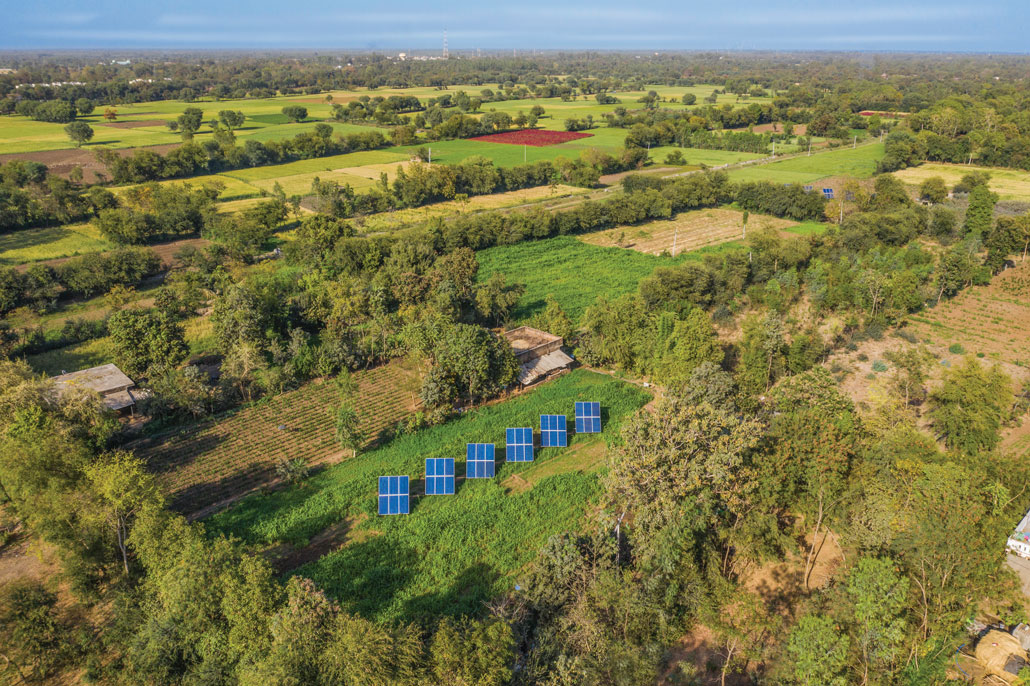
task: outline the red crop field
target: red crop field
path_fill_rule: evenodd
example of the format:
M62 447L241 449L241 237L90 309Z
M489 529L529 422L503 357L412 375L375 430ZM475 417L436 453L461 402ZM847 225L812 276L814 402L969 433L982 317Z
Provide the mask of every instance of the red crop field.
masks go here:
M249 492L276 484L275 467L279 460L299 458L310 466L331 464L347 457L336 442L334 424L329 412L339 404L339 393L334 381L312 381L299 388L184 429L147 439L134 446L136 452L157 475L172 507L183 513L200 516L216 511ZM372 441L383 429L390 429L416 409L420 374L410 365L397 361L352 375L358 385L357 408L362 433Z
M578 132L557 131L537 129L528 129L524 130L513 131L470 138L470 140L487 142L540 147L564 143L592 136L593 134Z

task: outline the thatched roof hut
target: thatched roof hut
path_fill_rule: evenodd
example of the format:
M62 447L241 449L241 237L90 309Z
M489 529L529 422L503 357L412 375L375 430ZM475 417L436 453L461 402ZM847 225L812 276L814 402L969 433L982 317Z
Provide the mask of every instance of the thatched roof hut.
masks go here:
M1027 665L1027 654L1016 637L1008 633L998 630L991 630L981 638L976 647L975 652L976 657L984 666L989 673L1000 678L1009 683L1015 682L1021 669Z

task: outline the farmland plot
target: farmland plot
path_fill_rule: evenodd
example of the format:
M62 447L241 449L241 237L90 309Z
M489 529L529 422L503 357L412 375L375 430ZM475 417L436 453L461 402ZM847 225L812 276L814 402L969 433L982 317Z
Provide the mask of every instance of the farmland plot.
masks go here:
M395 438L379 448L326 469L304 485L246 499L209 519L210 530L233 535L258 546L305 545L333 526L353 522L342 547L296 571L311 578L349 610L380 619L417 617L444 614L480 614L485 600L512 588L520 572L552 534L582 529L589 505L601 491L596 472L607 445L616 440L622 423L651 397L642 389L601 374L577 370L512 399L479 408L445 424ZM503 448L506 426L534 426L540 413L571 413L574 401L589 398L601 403L606 421L601 435L572 435L568 448L538 450L533 463L504 463ZM382 517L376 515L376 477L385 474L410 474L413 494L420 495L424 461L427 457L456 457L458 479L456 496L414 497L410 516ZM469 441L494 442L500 450L496 478L475 482L463 480L465 445ZM520 488L506 488L517 474Z
M953 343L960 343L969 353L982 353L988 358L1023 366L1030 366L1030 260L994 277L989 285L968 288L952 299L943 301L937 306L911 317L915 330L921 337L929 339L935 344L945 347Z
M718 208L683 212L668 220L658 220L639 225L622 227L580 235L580 240L595 245L621 247L655 255L667 252L678 255L701 248L743 238L742 211ZM749 232L769 228L782 230L795 226L797 222L764 215L751 214L747 228Z
M173 508L186 513L196 513L233 499L253 490L275 483L275 467L279 460L301 459L311 467L340 461L344 455L335 440L333 422L329 414L340 402L335 382L310 382L298 389L175 433L148 439L135 449L157 474ZM395 362L384 366L353 374L359 386L357 409L363 434L371 439L416 409L418 374L410 365Z
M1030 201L1030 172L1020 170L937 163L925 163L921 165L894 172L895 176L907 184L918 185L931 177L941 177L949 187L955 186L966 174L977 172L990 174L989 188L1000 196L1001 200Z

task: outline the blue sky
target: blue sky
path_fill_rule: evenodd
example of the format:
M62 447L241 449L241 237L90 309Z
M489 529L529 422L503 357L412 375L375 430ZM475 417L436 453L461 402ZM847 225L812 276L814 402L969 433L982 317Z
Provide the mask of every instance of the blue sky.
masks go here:
M781 0L736 0L726 1L666 0L644 3L605 0L561 2L539 0L499 3L479 0L363 2L333 0L221 2L214 0L180 0L176 2L119 2L115 0L1 0L0 49L50 48L160 48L377 49L382 50L439 49L446 28L451 50L472 49L716 49L895 50L918 51L1029 52L1030 4L1023 0L984 0L977 2L950 0L858 0L854 2L788 2Z

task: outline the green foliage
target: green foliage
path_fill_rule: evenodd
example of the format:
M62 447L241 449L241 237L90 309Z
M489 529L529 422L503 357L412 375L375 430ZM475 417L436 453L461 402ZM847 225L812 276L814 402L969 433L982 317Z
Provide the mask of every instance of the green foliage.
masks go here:
M965 354L965 350L963 346L959 343L952 343L948 349L950 353L960 355Z
M212 530L235 534L250 542L303 542L342 518L370 514L369 522L355 525L358 530L380 533L332 552L300 570L349 607L369 616L386 617L480 613L483 601L511 587L511 576L531 560L535 551L550 535L578 525L585 504L600 493L596 477L565 463L579 455L600 455L604 441L613 441L627 416L647 402L650 396L635 387L604 376L577 370L509 401L477 409L453 421L396 438L352 460L332 466L310 478L305 487L251 497L208 520ZM567 449L541 452L532 464L499 463L496 481L464 482L454 497L416 499L409 518L376 518L376 478L382 474L419 474L430 457L458 457L459 474L465 443L473 439L503 445L506 427L522 425L542 413L571 411L573 401L588 397L598 400L606 411L606 422L600 437L575 436ZM508 490L502 485L515 472L534 485L528 490ZM468 546L468 526L475 522L477 546Z
M307 118L308 114L307 108L299 105L290 105L282 108L281 112L292 122L297 122L302 121Z
M791 632L787 649L793 663L793 681L800 686L846 686L848 682L845 672L850 644L848 637L837 632L832 619L822 615L811 614L802 617Z
M947 199L948 193L947 187L944 181L941 177L930 177L921 184L919 191L920 199L935 204L940 203Z
M72 141L78 147L92 139L94 135L94 131L90 125L83 121L73 121L65 126L65 132Z
M945 371L942 384L931 393L931 418L934 428L943 438L949 448L971 456L992 450L1000 440L999 431L1003 423L1008 418L1013 400L1011 381L996 365L987 370L972 356L968 356L964 362Z
M19 683L23 679L30 682L45 682L56 676L55 672L71 657L69 629L58 617L57 596L35 581L16 581L4 587L0 596L0 637L2 641L5 664L0 676L7 672L17 673L18 679L12 679L9 683Z
M153 371L176 367L187 358L188 352L183 325L157 308L124 310L114 313L109 320L109 332L113 342L116 363L127 374L133 377L147 376Z
M994 206L998 199L997 195L991 192L986 185L977 185L971 191L969 197L969 203L963 224L963 231L968 237L982 238L989 233L993 225Z
M887 371L888 367L886 363L881 360L875 360L872 365L872 371L880 373Z

